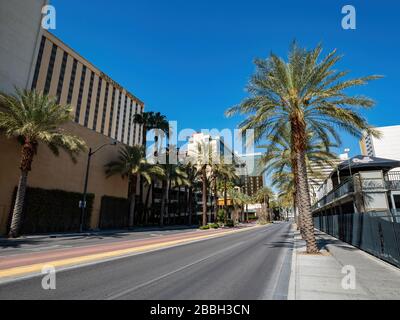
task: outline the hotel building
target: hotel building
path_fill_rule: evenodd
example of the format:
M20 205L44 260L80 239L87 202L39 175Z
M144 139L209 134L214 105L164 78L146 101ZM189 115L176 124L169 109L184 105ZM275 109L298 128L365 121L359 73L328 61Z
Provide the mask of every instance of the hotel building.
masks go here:
M125 145L142 145L142 127L133 122L134 115L144 113L144 103L125 88L112 79L52 34L41 28L41 9L48 2L44 0L14 0L0 2L0 90L7 93L14 93L15 87L29 90L34 89L57 98L58 102L63 105L67 104L72 107L72 121L65 126L66 130L83 138L89 147L95 148L116 140ZM87 155L81 154L75 165L66 153L61 153L59 157L55 157L46 146L40 145L28 179L28 187L81 193L83 189ZM88 192L95 195L90 222L90 227L95 230L101 226L106 214L101 210L103 197L127 198L128 182L117 176L106 179L103 165L118 158L118 147L109 146L103 149L92 158L89 181ZM19 176L20 146L15 139L7 139L4 135L0 135L0 217L0 234L5 234L11 217L13 195ZM110 227L123 227L116 225Z

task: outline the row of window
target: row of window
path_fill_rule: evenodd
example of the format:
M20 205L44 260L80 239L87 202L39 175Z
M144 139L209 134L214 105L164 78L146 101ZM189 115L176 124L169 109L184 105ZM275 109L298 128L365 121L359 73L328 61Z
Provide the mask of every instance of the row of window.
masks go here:
M121 89L116 87L101 76L98 77L97 87L95 87L95 78L96 74L91 70L82 64L81 74L79 79L77 79L78 67L78 60L72 57L49 40L43 36L40 45L31 89L42 88L45 94L49 94L51 87L52 93L56 92L57 98L59 104L61 98L65 80L67 77L67 70L68 58L70 57L72 64L72 69L69 65L70 75L69 82L66 86L66 104L72 104L72 99L76 101L74 118L75 122L80 123L87 127L119 140L128 144L134 144L138 135L141 142L142 136L139 126L133 124L133 115L142 111L138 103L132 99L126 94L124 95ZM63 53L58 77L56 77L55 67L57 56L58 48ZM52 44L49 61L44 61L44 55L46 44L46 40ZM46 74L40 75L42 66L44 63L46 68ZM111 105L108 111L107 105L111 97ZM40 86L38 86L39 78L44 80ZM104 102L101 104L101 96L104 95ZM94 114L92 119L89 118L92 110ZM84 99L84 92L87 92L87 99ZM78 91L78 96L76 97L76 88ZM106 130L106 124L108 124L108 130ZM90 79L88 83L85 79ZM85 110L82 115L80 113ZM98 121L100 116L101 121Z

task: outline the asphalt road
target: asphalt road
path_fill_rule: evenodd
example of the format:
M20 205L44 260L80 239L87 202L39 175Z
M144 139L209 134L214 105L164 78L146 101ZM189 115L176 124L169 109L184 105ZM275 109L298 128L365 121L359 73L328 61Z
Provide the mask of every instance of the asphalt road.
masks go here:
M183 234L192 232L197 229L193 227L194 228L175 226L177 227L151 228L144 228L132 231L119 231L101 232L88 235L79 235L65 236L61 234L56 237L42 236L30 236L17 239L8 239L0 238L0 257L30 253L54 251L62 249L73 248L78 248L84 246L88 246L109 243L114 243L122 241L126 241L142 239L148 239L172 235Z
M0 285L0 299L58 299L75 300L80 299L133 300L210 300L219 299L228 300L287 299L290 274L293 239L290 223L282 223L254 229L222 237L183 245L143 254L57 272L56 279L56 290L42 290L42 276Z

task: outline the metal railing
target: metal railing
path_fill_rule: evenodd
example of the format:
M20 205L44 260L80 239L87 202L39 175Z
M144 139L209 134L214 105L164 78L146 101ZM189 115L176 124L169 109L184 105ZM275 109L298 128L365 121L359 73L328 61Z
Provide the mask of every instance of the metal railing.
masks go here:
M390 172L386 174L385 178L387 189L393 191L400 191L400 171L395 171L397 172Z
M348 178L333 190L320 199L313 205L312 210L316 210L323 207L344 196L347 194L350 194L354 192L354 183L353 181L354 177L358 177L361 181L360 187L360 191L369 192L377 192L396 191L400 191L400 172L390 172L385 175L384 179L378 178L363 178L362 180L358 174L354 175L353 178Z
M316 202L312 208L312 210L316 210L325 206L331 203L337 199L341 198L346 195L351 193L354 192L354 185L352 179L348 178L349 179L344 180L341 184L331 191L317 202Z

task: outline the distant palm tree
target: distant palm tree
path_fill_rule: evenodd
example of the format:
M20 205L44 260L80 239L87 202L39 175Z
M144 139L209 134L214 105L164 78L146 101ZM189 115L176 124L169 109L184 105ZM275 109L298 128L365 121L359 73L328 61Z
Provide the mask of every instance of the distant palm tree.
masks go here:
M197 186L199 182L199 177L200 173L197 169L195 165L194 166L191 162L187 162L189 163L184 164L183 169L185 172L187 176L187 182L188 180L187 189L188 187L187 203L188 221L188 225L192 225L193 217L193 211L194 191Z
M129 223L129 227L133 227L135 222L136 190L136 182L138 177L144 179L150 184L154 177L164 177L164 171L160 166L148 163L145 158L144 151L144 147L140 146L125 146L121 148L120 147L118 160L109 162L105 167L106 169L106 176L109 177L115 175L120 175L124 178L128 178L129 184L128 196L130 200Z
M201 141L203 142L198 142L196 147L193 151L188 160L195 166L198 173L198 176L202 184L202 201L203 205L202 216L202 224L204 227L207 223L207 212L208 210L207 205L208 203L207 198L209 179L212 174L212 165L217 161L216 157L216 153L213 149L210 142Z
M291 48L287 62L272 53L267 60L256 59L257 72L251 79L248 90L251 96L239 105L228 110L226 114L230 116L237 113L245 114L249 116L240 124L241 130L254 129L256 141L266 138L271 141L275 141L282 133L288 122L291 129L291 145L293 160L297 167L296 187L298 194L297 205L302 204L301 210L308 253L318 253L318 249L315 238L309 190L306 164L307 126L324 140L329 140L332 135L337 135L337 129L342 129L355 136L360 137L363 130L378 137L378 132L371 127L355 107L369 108L375 105L374 101L366 97L348 95L347 89L365 84L380 77L374 76L344 80L348 73L335 70L336 66L341 57L336 54L336 50L321 58L322 49L320 45L310 51L300 48L295 44Z
M190 183L187 179L188 177L184 169L180 165L170 164L163 164L162 167L164 171L163 186L163 193L161 206L160 219L160 225L163 226L164 224L165 213L169 222L170 216L169 208L170 200L170 194L172 186L176 186L180 187L181 186Z
M47 145L52 152L57 156L59 155L59 148L63 149L71 155L73 161L76 161L75 156L86 149L86 143L80 138L70 134L65 131L62 126L72 120L72 110L70 106L58 105L56 99L35 91L17 90L15 95L0 94L0 128L8 138L18 137L22 144L20 169L21 171L9 235L12 238L19 236L23 208L27 184L28 173L31 171L33 159L38 150L39 142Z
M227 219L228 213L228 207L227 203L228 193L228 182L234 182L239 179L239 178L236 172L236 168L234 164L226 164L222 163L219 167L219 174L223 181L224 187L224 204L225 216Z
M147 133L149 130L153 130L157 129L163 131L168 137L169 131L169 125L168 121L165 116L160 113L150 112L145 112L141 114L134 114L133 122L142 126L143 146L147 147Z
M272 220L270 208L269 202L270 204L270 199L275 195L269 187L262 187L264 188L258 190L257 192L253 197L253 198L256 203L263 204L265 208L266 213L270 215L269 216L270 221Z

